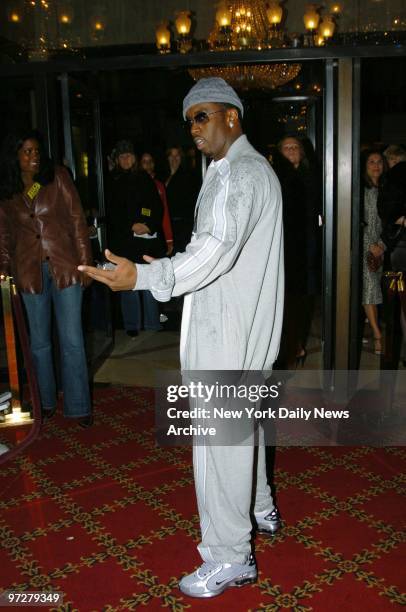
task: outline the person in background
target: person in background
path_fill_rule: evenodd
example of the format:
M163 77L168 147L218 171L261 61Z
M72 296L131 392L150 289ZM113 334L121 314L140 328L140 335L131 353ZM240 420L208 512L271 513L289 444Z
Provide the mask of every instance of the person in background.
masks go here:
M106 159L108 172L112 172L116 167L117 166L116 162L117 156L114 147L109 155L108 154Z
M154 182L148 174L143 171L139 172L133 145L129 140L120 140L115 147L115 159L116 167L109 173L107 188L107 224L106 228L108 244L121 255L136 261L141 261L144 254L159 257L164 255L166 250L161 236L162 228L163 206ZM127 335L133 338L137 336L142 326L142 315L140 297L143 301L144 329L154 331L161 330L159 310L158 305L150 291L139 292L122 291L120 297L123 322Z
M198 190L198 185L194 174L185 168L183 164L183 150L178 146L174 147L170 147L167 151L167 158L169 169L169 173L165 181L166 191L168 204L172 225L174 244L174 253L183 251L190 240L193 228L195 203Z
M371 250L375 257L382 256L385 252L387 270L395 273L401 272L406 277L406 270L402 269L392 257L391 246L388 241L388 229L406 224L406 149L400 145L390 145L385 149L384 154L389 168L379 192L377 205L382 224L381 240L371 246ZM398 293L398 299L394 300L392 294L389 300L388 289L391 283L391 278L385 274L385 283L389 286L384 287L384 306L386 327L385 334L386 338L384 362L389 369L397 369L401 350L401 336L403 336L403 351L405 350L406 326L406 301L403 291ZM406 366L406 355L404 351L402 358Z
M186 149L185 158L186 162L186 166L191 173L196 177L196 180L198 180L199 173L201 172L201 168L199 168L199 164L201 164L201 156L198 156L196 149L193 146Z
M296 136L286 136L278 144L272 160L273 167L281 183L283 203L285 270L285 307L280 356L277 366L288 369L295 368L300 364L304 365L307 354L306 345L314 309L314 298L318 284L317 259L319 237L318 232L319 193L316 171L310 165L306 156L302 142Z
M368 263L368 257L371 245L377 243L380 238L382 227L377 208L378 194L384 171L384 159L382 153L378 150L368 150L363 152L361 168L363 183L363 191L362 196L364 221L363 226L363 247L362 270L363 281L362 290L362 304L373 334L374 352L377 356L382 354L382 335L378 319L378 310L377 305L382 304L382 293L381 288L382 266L372 269Z
M60 349L64 416L79 419L79 424L84 427L91 426L92 422L88 375L82 328L82 293L89 279L77 270L78 263L89 264L92 260L88 230L78 194L66 168L55 166L47 156L40 133L30 130L23 135L6 139L0 155L0 269L2 276L11 274L23 299L29 324L31 348L40 392L43 416L50 419L56 411L57 393L53 363L51 323L53 306L57 326Z
M173 250L173 235L171 221L168 207L165 187L163 183L156 178L155 167L155 158L148 152L144 152L141 157L140 165L143 170L149 174L154 181L163 205L163 213L162 228L165 239L167 245L167 249L166 253L168 256L172 254Z

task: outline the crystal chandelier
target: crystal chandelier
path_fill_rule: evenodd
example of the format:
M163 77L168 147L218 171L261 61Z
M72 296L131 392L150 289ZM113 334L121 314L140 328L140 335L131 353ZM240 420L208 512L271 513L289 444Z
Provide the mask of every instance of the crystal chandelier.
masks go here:
M268 34L269 27L266 7L264 0L247 0L243 1L235 0L231 0L228 4L222 3L219 6L216 13L216 19L214 27L208 38L209 44L212 50L233 50L256 49L260 50L270 46L270 38ZM280 11L280 16L279 25L282 18L282 9L279 5L279 2L271 2L274 8L278 7Z
M207 40L212 50L233 50L260 49L284 46L284 38L281 26L283 15L283 10L278 1L271 2L266 6L264 0L230 0L227 5L223 2L219 5L216 14L216 23ZM219 66L192 69L188 71L195 80L210 76L220 76L237 89L244 90L253 88L260 89L274 89L285 84L295 78L301 70L301 64L277 63L264 64Z
M297 77L301 69L301 64L275 63L271 64L244 65L220 66L213 66L193 69L189 69L189 73L194 80L207 77L221 77L234 87L241 90L254 89L274 89L283 85Z
M63 53L74 54L78 53L81 42L79 36L75 35L73 25L74 15L73 0L11 0L7 15L8 20L15 32L15 36L31 61L47 61L52 55ZM96 23L93 27L94 29L103 28L103 24Z

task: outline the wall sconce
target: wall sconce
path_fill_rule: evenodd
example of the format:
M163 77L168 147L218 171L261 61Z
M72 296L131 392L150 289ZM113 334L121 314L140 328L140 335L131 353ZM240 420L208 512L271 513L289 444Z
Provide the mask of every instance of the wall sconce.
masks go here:
M267 10L267 16L268 20L271 25L280 25L282 20L283 14L283 10L278 1L274 1L269 3Z
M215 16L217 27L208 40L209 44L214 48L220 49L226 49L231 47L232 33L231 20L232 22L232 15L231 11L225 2L221 2L218 7Z
M64 26L68 26L72 24L74 16L74 10L72 6L72 0L60 0L54 3L55 9L57 13L57 18L59 23Z
M318 33L326 42L333 37L336 26L332 16L328 15L323 17L322 21L319 27Z
M230 28L231 26L232 13L228 7L225 3L221 3L218 7L216 13L215 18L220 29L221 28Z
M15 9L11 9L8 13L7 18L9 22L13 24L17 24L21 23L22 19L22 18L19 12Z
M306 29L306 32L304 36L304 46L314 46L315 40L315 34L319 24L320 16L318 12L318 7L314 4L310 4L307 8L305 13L303 17L303 21Z
M105 32L106 24L105 19L100 16L95 16L91 19L91 23L92 37L95 41L99 41L103 39Z
M72 35L72 25L74 14L72 7L68 3L62 2L59 6L55 5L56 11L57 20L60 27L58 32L59 36L59 46L62 50L66 51L73 52L74 46ZM94 26L96 23L94 21Z
M338 2L333 2L330 7L330 13L333 15L337 16L341 14L343 9L342 4Z
M170 38L171 34L168 28L168 21L163 21L157 26L155 36L156 34L156 44L157 48L161 54L170 53Z
M270 26L270 35L268 41L269 47L276 47L280 46L283 42L283 32L281 28L281 24L283 16L283 8L280 6L279 1L273 1L269 3L266 13Z
M189 52L192 47L192 43L190 33L192 22L190 18L190 11L182 11L178 12L175 20L175 25L178 35L178 39L177 43L179 52L184 54Z

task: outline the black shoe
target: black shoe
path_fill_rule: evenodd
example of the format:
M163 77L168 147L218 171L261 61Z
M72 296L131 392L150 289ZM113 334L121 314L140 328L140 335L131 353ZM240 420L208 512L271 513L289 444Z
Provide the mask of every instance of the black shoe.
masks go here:
M42 420L45 421L51 419L55 414L57 409L56 407L48 409L42 408L41 412L42 416Z
M83 428L88 428L92 426L94 421L93 416L92 414L81 418L78 422L79 426Z
M303 368L307 357L307 350L304 348L303 347L301 354L296 356L296 369L297 369L299 365Z
M130 330L126 331L126 333L129 337L134 338L138 336L139 334L137 330Z

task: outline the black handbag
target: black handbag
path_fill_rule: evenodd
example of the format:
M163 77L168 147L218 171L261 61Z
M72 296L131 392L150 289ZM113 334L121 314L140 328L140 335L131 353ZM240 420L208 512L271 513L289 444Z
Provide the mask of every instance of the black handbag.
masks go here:
M403 223L399 224L390 223L385 226L384 227L381 234L381 238L383 242L387 248L387 250L391 252L397 246L398 242L402 240L406 240L406 236L405 217Z
M405 235L405 239L401 238L397 243L390 255L391 264L392 270L406 272L406 228L403 228L404 230L403 234Z

